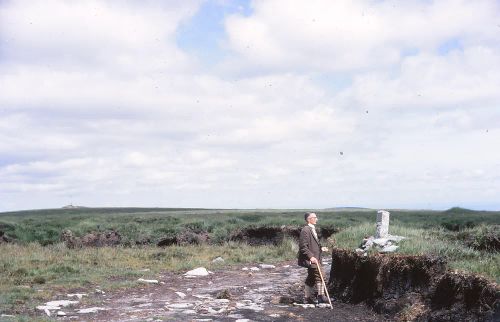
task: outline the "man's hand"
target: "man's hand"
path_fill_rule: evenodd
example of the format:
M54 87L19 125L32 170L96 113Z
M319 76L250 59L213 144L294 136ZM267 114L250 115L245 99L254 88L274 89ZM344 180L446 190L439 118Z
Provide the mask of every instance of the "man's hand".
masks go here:
M318 260L314 257L311 257L310 260L311 263L314 264L318 264Z
M329 251L328 247L323 246L321 249L323 252L328 252Z

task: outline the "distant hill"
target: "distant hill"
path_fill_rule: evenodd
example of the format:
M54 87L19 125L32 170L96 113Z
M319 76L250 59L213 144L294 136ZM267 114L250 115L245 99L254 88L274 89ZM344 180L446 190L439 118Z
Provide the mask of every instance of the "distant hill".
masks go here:
M80 206L71 204L69 205L63 206L62 209L76 209L87 208L89 207Z
M465 208L457 207L453 207L445 211L444 212L444 213L449 214L468 214L477 213L478 211L473 210Z

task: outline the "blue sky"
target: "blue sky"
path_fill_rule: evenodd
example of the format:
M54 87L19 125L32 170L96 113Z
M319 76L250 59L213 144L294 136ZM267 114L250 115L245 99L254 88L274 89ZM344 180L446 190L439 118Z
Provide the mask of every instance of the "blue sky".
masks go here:
M455 206L499 210L500 166L500 91L500 9L499 1L337 1L319 0L310 2L282 0L253 1L199 0L176 2L152 1L34 1L0 1L0 211L60 207L70 203L87 206L207 207L230 208L324 208L340 206L445 209Z

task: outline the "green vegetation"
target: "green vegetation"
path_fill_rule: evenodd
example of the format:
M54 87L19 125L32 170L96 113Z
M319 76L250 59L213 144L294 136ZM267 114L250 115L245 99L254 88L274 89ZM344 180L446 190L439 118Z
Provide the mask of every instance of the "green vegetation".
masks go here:
M117 230L126 244L141 240L149 240L154 243L163 237L173 236L186 229L207 231L212 241L224 243L231 232L246 227L278 227L282 225L302 226L304 211L294 210L231 210L186 209L139 208L79 208L69 209L38 210L0 213L0 230L21 243L37 242L43 245L58 243L61 231L69 228L77 237L93 231ZM445 212L391 210L391 225L399 225L407 227L426 229L442 227L448 230L457 231L482 225L500 225L500 212L473 211L460 208L453 208ZM338 210L319 211L319 226L343 229L365 223L375 223L375 210L353 208L349 210Z
M286 260L294 260L297 252L296 241L287 238L278 245L269 246L253 246L229 241L230 233L249 227L303 226L303 210L237 210L130 208L78 208L0 213L0 230L16 242L0 245L0 312L14 313L19 310L23 312L61 292L134 287L139 277L156 278L164 271L182 272L200 266L213 270L227 266L249 263L271 263ZM473 211L459 208L453 208L445 212L391 210L390 234L409 237L400 243L399 254L429 254L446 257L451 268L481 274L494 281L500 282L500 254L495 245L500 233L500 212ZM338 247L355 249L365 235L373 235L375 231L375 211L367 209L343 209L339 210L318 211L320 227L334 228L340 231L333 236ZM122 247L112 247L69 249L59 241L61 232L68 228L77 236L82 236L90 232L116 230L122 237ZM172 246L163 248L155 247L156 242L163 237L172 237L186 230L193 232L206 232L210 238L211 245ZM224 263L211 263L219 255L225 259ZM136 241L150 241L145 246L136 246Z
M201 266L214 270L226 266L247 263L273 263L293 258L298 250L293 240L286 239L279 245L270 247L266 246L251 246L231 242L224 245L208 245L174 246L163 248L149 246L143 247L113 247L69 249L60 243L43 247L36 242L24 245L8 244L0 245L0 272L0 311L14 312L21 307L34 307L38 303L51 299L62 290L71 291L100 289L109 290L115 288L134 287L138 278L157 279L160 272L165 271L183 272ZM222 264L211 261L220 255L226 260Z

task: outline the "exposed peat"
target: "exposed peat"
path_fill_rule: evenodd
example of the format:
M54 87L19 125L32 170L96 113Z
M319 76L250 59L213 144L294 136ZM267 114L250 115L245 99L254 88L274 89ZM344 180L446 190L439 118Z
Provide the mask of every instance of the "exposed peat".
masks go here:
M446 263L442 258L431 256L383 255L379 254L367 256L361 256L350 250L338 249L332 249L332 268L328 285L330 293L342 301L355 304L363 302L373 307L376 312L385 314L394 318L405 320L452 321L464 320L481 321L493 321L500 313L500 290L499 286L480 276L458 273L447 270Z

